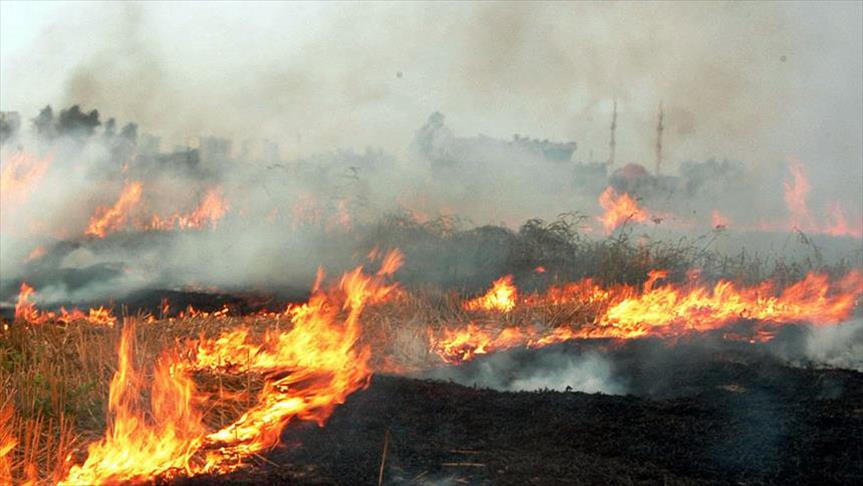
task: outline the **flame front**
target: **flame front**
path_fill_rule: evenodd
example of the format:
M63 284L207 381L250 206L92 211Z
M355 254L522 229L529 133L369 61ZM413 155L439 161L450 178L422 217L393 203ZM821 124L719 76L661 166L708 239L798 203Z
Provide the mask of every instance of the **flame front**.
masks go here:
M335 407L354 391L367 385L371 375L369 347L355 344L361 333L360 315L367 304L385 300L396 286L384 284L385 277L395 271L401 260L400 254L392 253L384 258L384 267L374 276L364 274L361 267L343 275L337 285L327 291L315 290L307 303L287 309L291 327L288 331L269 331L257 339L247 327L233 330L213 339L203 338L185 353L170 352L162 355L154 366L149 415L136 400L144 386L143 374L132 365L135 329L130 321L125 325L119 349L119 366L111 385L109 407L113 419L103 439L89 447L87 460L81 465L73 467L63 484L97 484L109 482L140 481L181 474L190 476L210 472L224 473L240 467L242 459L278 444L282 429L294 419L311 420L323 425ZM231 423L214 431L208 429L199 405L210 397L207 393L198 389L190 377L196 372L214 372L236 374L254 373L263 375L265 382L252 407Z
M24 151L19 151L8 157L0 170L0 205L7 208L24 202L34 190L36 186L46 173L52 161L52 157L48 156L41 159Z
M635 222L643 222L648 219L648 215L629 194L625 193L619 194L611 187L607 187L599 197L599 203L605 212L598 218L601 223L606 233L610 233L615 229L626 222L631 220Z
M62 307L59 312L44 312L37 309L32 299L36 293L34 289L25 282L21 284L15 308L15 320L39 325L49 322L71 323L77 321L86 321L92 324L112 327L116 322L116 318L110 310L103 307L90 308L87 313L75 308L69 311Z
M86 235L104 238L108 232L114 231L121 227L130 217L130 213L137 205L141 199L142 191L142 186L140 182L132 182L125 185L119 197L112 207L108 208L100 208L95 215L91 218L88 226L85 232Z
M490 290L482 296L468 301L464 304L464 308L468 310L495 310L507 312L516 306L517 291L513 281L513 275L507 275L494 282Z
M162 218L155 214L145 229L166 231L167 230L178 229L182 230L189 229L198 229L206 227L216 228L220 219L225 215L228 209L228 205L220 189L214 188L206 191L199 204L194 210L187 214L176 213L166 218Z
M457 363L470 360L479 355L521 346L535 348L577 338L611 338L628 339L646 336L672 337L689 333L715 330L743 320L753 320L760 340L769 340L772 336L771 329L778 325L799 322L821 325L838 323L850 317L863 290L863 273L852 271L842 278L834 281L824 274L811 273L778 293L770 280L751 287L740 287L729 281L720 281L712 286L697 283L684 285L656 285L668 275L663 271L652 271L642 289L621 285L602 288L590 279L550 288L544 293L526 296L507 310L513 312L522 309L552 308L575 303L585 309L592 318L556 326L541 327L532 323L502 328L471 323L461 328L444 328L437 332L429 331L430 349L448 363Z

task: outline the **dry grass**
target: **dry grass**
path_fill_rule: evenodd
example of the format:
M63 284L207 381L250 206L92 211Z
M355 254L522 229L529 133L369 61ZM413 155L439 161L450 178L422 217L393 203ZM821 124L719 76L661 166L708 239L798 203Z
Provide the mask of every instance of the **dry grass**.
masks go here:
M591 321L602 309L577 301L562 305L541 304L518 307L508 314L464 311L461 304L467 289L480 294L492 279L511 272L527 283L524 290L530 292L534 268L540 264L555 271L554 280L545 279L543 285L591 276L603 284L641 284L651 269L668 269L670 280L684 279L691 268L700 268L705 279L724 278L746 283L773 277L780 287L816 269L839 275L849 268L845 262L828 268L817 258L802 262L763 259L743 254L737 259L718 257L689 240L676 243L633 242L626 232L602 241L582 240L577 231L577 222L553 222L529 221L516 233L495 226L455 232L450 224L424 225L398 220L379 228L375 238L382 245L404 248L409 264L398 277L412 288L392 301L371 306L364 311L362 343L372 346L372 368L379 372L409 372L443 364L429 349L429 332L470 323L499 328L515 325L530 325L540 328ZM114 328L96 327L85 322L33 326L15 322L0 332L0 453L7 438L14 438L18 444L5 459L0 458L0 483L31 481L50 483L63 476L70 466L83 460L87 444L101 437L105 430L109 385L116 368L120 326ZM211 338L226 329L245 326L255 331L289 326L288 320L262 316L149 320L133 315L137 328L135 356L137 369L148 370L159 353L203 334ZM214 398L205 404L209 425L221 427L249 405L222 399L231 390L243 389L254 392L261 383L260 377L216 375L194 377L201 388L210 391ZM462 256L470 254L469 278L458 277L465 266ZM431 275L435 285L418 284L427 275ZM493 255L487 266L478 255Z

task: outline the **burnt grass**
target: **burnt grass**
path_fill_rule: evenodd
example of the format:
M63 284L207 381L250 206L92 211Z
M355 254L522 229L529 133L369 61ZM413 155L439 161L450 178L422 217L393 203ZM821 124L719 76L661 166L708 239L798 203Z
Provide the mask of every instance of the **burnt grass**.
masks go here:
M387 443L384 484L860 484L863 479L863 373L792 366L759 348L744 344L719 347L684 343L664 350L661 361L644 358L666 344L646 340L608 351L630 379L627 396L552 391L504 392L445 381L380 375L374 376L369 387L350 396L345 404L338 407L324 427L309 423L292 423L283 435L283 445L241 470L228 475L179 481L186 484L377 484L385 439ZM537 352L515 351L516 359L531 359Z

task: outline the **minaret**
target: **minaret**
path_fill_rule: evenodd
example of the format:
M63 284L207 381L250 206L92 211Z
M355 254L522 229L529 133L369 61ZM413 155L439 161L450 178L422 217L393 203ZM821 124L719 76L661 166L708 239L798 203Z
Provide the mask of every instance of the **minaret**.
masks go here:
M610 129L609 152L609 157L607 163L609 169L613 167L615 160L615 148L616 144L615 139L615 135L617 115L617 103L615 98L613 102L613 111L611 124Z
M655 174L657 177L661 175L662 152L662 136L664 128L663 121L664 123L664 114L662 102L660 102L659 107L658 120L656 128L656 146Z

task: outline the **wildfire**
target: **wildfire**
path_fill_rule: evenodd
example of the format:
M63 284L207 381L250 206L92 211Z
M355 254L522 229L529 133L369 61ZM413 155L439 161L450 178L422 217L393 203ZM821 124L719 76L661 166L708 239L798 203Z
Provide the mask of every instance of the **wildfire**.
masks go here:
M369 347L355 345L361 333L360 315L366 305L384 300L396 286L384 283L384 279L397 269L401 254L394 252L385 257L381 271L371 276L364 274L361 267L347 273L329 290L316 289L307 303L289 308L288 313L292 326L288 331L270 331L257 338L246 328L229 331L214 339L200 339L187 353L167 352L157 360L150 385L150 414L137 403L144 385L143 374L131 364L135 330L131 320L125 324L119 349L119 365L110 387L109 408L113 419L103 439L89 447L86 462L72 468L63 484L90 484L142 481L184 475L191 476L208 472L224 473L240 467L242 459L277 444L283 428L294 419L311 420L322 425L336 406L355 390L367 386L371 372L368 363L370 352ZM204 424L201 403L209 398L207 393L198 389L191 377L194 372L255 373L264 376L265 382L252 407L229 425L212 431Z
M156 230L189 229L197 229L205 227L216 228L220 219L225 215L228 209L228 205L224 198L221 190L217 188L207 191L196 208L188 214L182 214L176 213L166 218L162 218L154 214L146 229Z
M490 290L482 296L465 302L464 307L467 310L482 310L508 312L516 306L517 290L514 284L512 275L507 275L494 282Z
M31 262L40 259L48 253L45 247L40 245L34 248L28 255L25 260L25 262Z
M835 236L850 236L858 238L863 238L863 218L857 220L855 224L850 224L843 208L837 201L829 206L828 211L830 225L824 229L825 233Z
M716 229L720 229L727 228L730 224L729 218L716 209L714 209L711 214L711 221L712 227Z
M857 238L863 238L863 215L850 224L841 203L835 201L827 207L827 223L817 223L808 206L807 199L811 186L806 176L802 162L791 157L789 168L792 178L784 183L784 197L790 216L788 224L791 229L796 229L801 231L827 234L835 236L849 236Z
M791 158L789 168L793 180L784 182L784 199L791 214L790 227L806 231L812 230L815 226L814 221L810 213L807 202L807 197L811 187L808 180L805 175L802 163L798 159Z
M639 206L637 202L627 193L618 194L612 187L607 187L599 197L599 202L604 211L603 215L598 218L606 233L610 233L622 224L630 220L637 222L645 222L648 218L647 212Z
M863 290L863 274L854 270L838 281L831 281L827 275L812 273L778 293L770 280L751 287L740 287L731 282L721 281L712 286L697 283L684 286L669 284L658 286L658 282L668 275L663 271L653 271L641 290L625 285L602 288L589 279L548 289L544 294L528 295L517 304L524 308L556 307L575 303L593 314L593 318L544 327L535 324L498 328L470 323L462 328L444 328L438 333L429 331L430 349L448 363L458 363L472 359L477 355L521 346L533 348L578 338L614 338L627 339L648 336L678 336L688 333L715 330L743 320L754 321L758 340L766 341L773 337L772 328L786 323L805 322L817 325L835 324L849 318Z
M773 324L796 322L808 322L816 325L837 323L849 317L863 289L863 275L854 270L837 282L831 282L827 275L810 273L802 280L786 288L776 296L773 282L767 281L753 287L740 288L727 281L720 281L711 288L698 285L686 291L671 284L655 287L657 281L666 277L666 272L654 271L650 276L641 295L626 298L611 306L598 322L597 335L631 338L646 335L678 335L685 332L714 330L741 319L746 319Z
M13 410L11 406L5 405L0 408L0 483L5 484L12 484L12 463L10 455L17 443L11 424L13 414Z
M142 193L142 184L139 182L132 182L125 185L119 197L112 207L108 208L100 208L92 218L84 234L100 238L104 238L108 232L114 231L121 227L130 217L130 213L140 201Z
M77 321L86 321L92 324L111 327L116 323L116 319L110 310L103 307L92 308L86 313L76 308L69 311L61 307L59 313L39 311L31 299L35 293L34 289L26 283L22 283L15 308L15 320L38 325L50 322L58 322L66 324Z
M0 170L0 206L9 207L24 202L47 171L52 161L51 155L41 159L24 151L19 151L6 158Z

